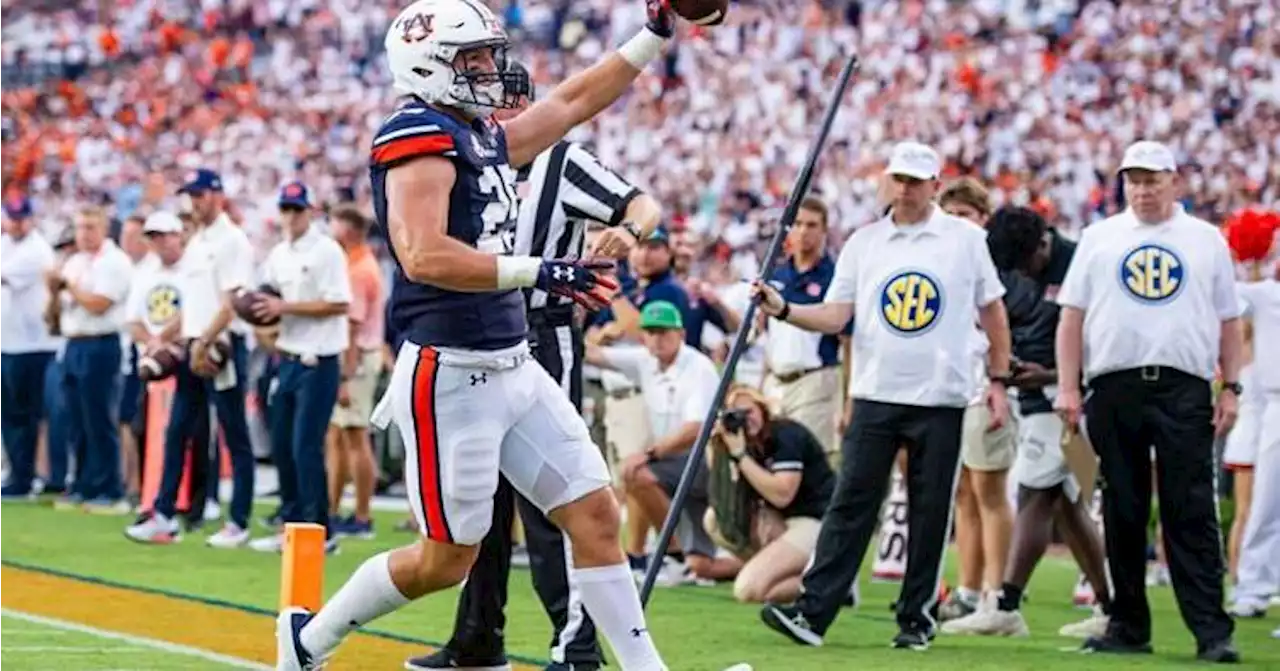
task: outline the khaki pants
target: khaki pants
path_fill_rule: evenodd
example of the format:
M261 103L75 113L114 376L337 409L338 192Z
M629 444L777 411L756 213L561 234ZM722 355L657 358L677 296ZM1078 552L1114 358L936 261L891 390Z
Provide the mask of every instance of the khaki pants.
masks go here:
M633 454L643 452L650 442L650 427L648 423L648 411L641 393L637 391L628 396L622 397L609 396L605 399L604 422L607 445L606 460L610 467L615 485L621 485L621 473L618 467L622 460Z
M781 415L801 424L811 431L822 445L833 468L838 467L840 456L840 439L837 426L838 414L841 410L840 375L838 367L832 366L812 372L790 382L782 382L776 376L770 375L766 393L771 397L778 399Z

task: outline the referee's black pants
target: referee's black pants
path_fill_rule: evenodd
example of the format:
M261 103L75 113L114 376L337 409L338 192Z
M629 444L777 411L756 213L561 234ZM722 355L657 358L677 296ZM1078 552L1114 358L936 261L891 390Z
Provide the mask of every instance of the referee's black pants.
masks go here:
M494 519L460 595L453 636L447 647L461 656L483 658L496 657L504 652L505 609L512 547L511 532L514 513L518 509L524 527L533 585L554 627L551 643L551 661L579 664L602 664L602 655L594 626L569 582L564 535L541 511L513 489L505 477L501 477L494 502ZM534 357L568 392L574 407L581 411L582 391L583 331L572 320L572 307L564 307L530 312L531 342Z
M1181 615L1202 648L1230 638L1234 624L1223 608L1224 559L1215 492L1211 388L1206 380L1169 367L1148 367L1108 373L1092 380L1085 409L1088 435L1101 462L1105 535L1108 562L1114 587L1108 635L1123 643L1149 643L1151 636L1151 618L1145 591L1146 552L1152 491L1151 446L1155 449L1160 518L1172 582Z
M887 494L891 470L900 445L906 444L908 452L908 525L907 565L897 609L897 621L901 630L932 633L935 623L931 612L936 604L943 559L951 518L951 508L960 460L964 408L912 406L856 399L852 420L843 437L841 468L835 492L824 515L813 562L803 577L803 594L796 604L817 634L823 634L833 622L852 585L877 526L880 508Z

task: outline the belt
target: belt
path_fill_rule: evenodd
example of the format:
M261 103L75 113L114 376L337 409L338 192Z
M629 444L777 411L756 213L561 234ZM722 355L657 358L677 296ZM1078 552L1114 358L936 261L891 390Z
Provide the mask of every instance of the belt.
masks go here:
M774 377L780 382L787 384L794 382L810 374L829 368L831 366L820 366L791 373L781 374L775 373Z
M1192 379L1204 381L1204 379L1173 367L1155 365L1151 365L1114 371L1096 376L1094 382L1108 378L1120 378L1137 379L1143 382L1151 383L1163 380L1181 380Z
M571 326L574 322L574 309L572 305L564 305L529 310L527 315L530 326L534 328L553 328L563 326Z
M76 342L85 342L114 338L118 339L120 336L120 332L108 332L110 333L94 334L69 335L65 336L67 341Z
M330 358L335 358L337 355L298 354L282 351L279 354L281 361L287 361L296 362L307 367L314 367L322 360Z
M608 398L618 400L625 400L639 393L637 389L631 388L633 389L617 390L607 392Z

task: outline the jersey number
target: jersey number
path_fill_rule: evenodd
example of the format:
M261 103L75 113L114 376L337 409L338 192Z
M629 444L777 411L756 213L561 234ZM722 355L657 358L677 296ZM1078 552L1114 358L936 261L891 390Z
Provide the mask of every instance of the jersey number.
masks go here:
M485 166L478 180L479 187L491 200L482 211L481 216L484 228L476 243L476 247L480 251L492 254L504 255L511 254L514 248L518 199L514 186L516 178L515 172L508 164Z

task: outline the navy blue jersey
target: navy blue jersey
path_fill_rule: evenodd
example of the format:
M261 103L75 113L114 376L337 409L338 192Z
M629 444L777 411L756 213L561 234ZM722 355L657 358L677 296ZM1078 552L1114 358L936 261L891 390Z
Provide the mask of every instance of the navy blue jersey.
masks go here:
M372 145L370 168L375 214L379 226L387 231L386 173L405 161L425 156L449 157L458 173L450 194L447 228L448 236L488 254L511 254L518 207L515 185L516 172L509 166L505 134L500 126L486 119L467 124L414 98L406 98L382 124ZM527 327L523 295L518 289L481 293L452 291L412 281L407 277L392 245L390 250L396 266L388 310L390 328L402 337L420 345L451 347L475 350L496 350L514 346L526 339Z

